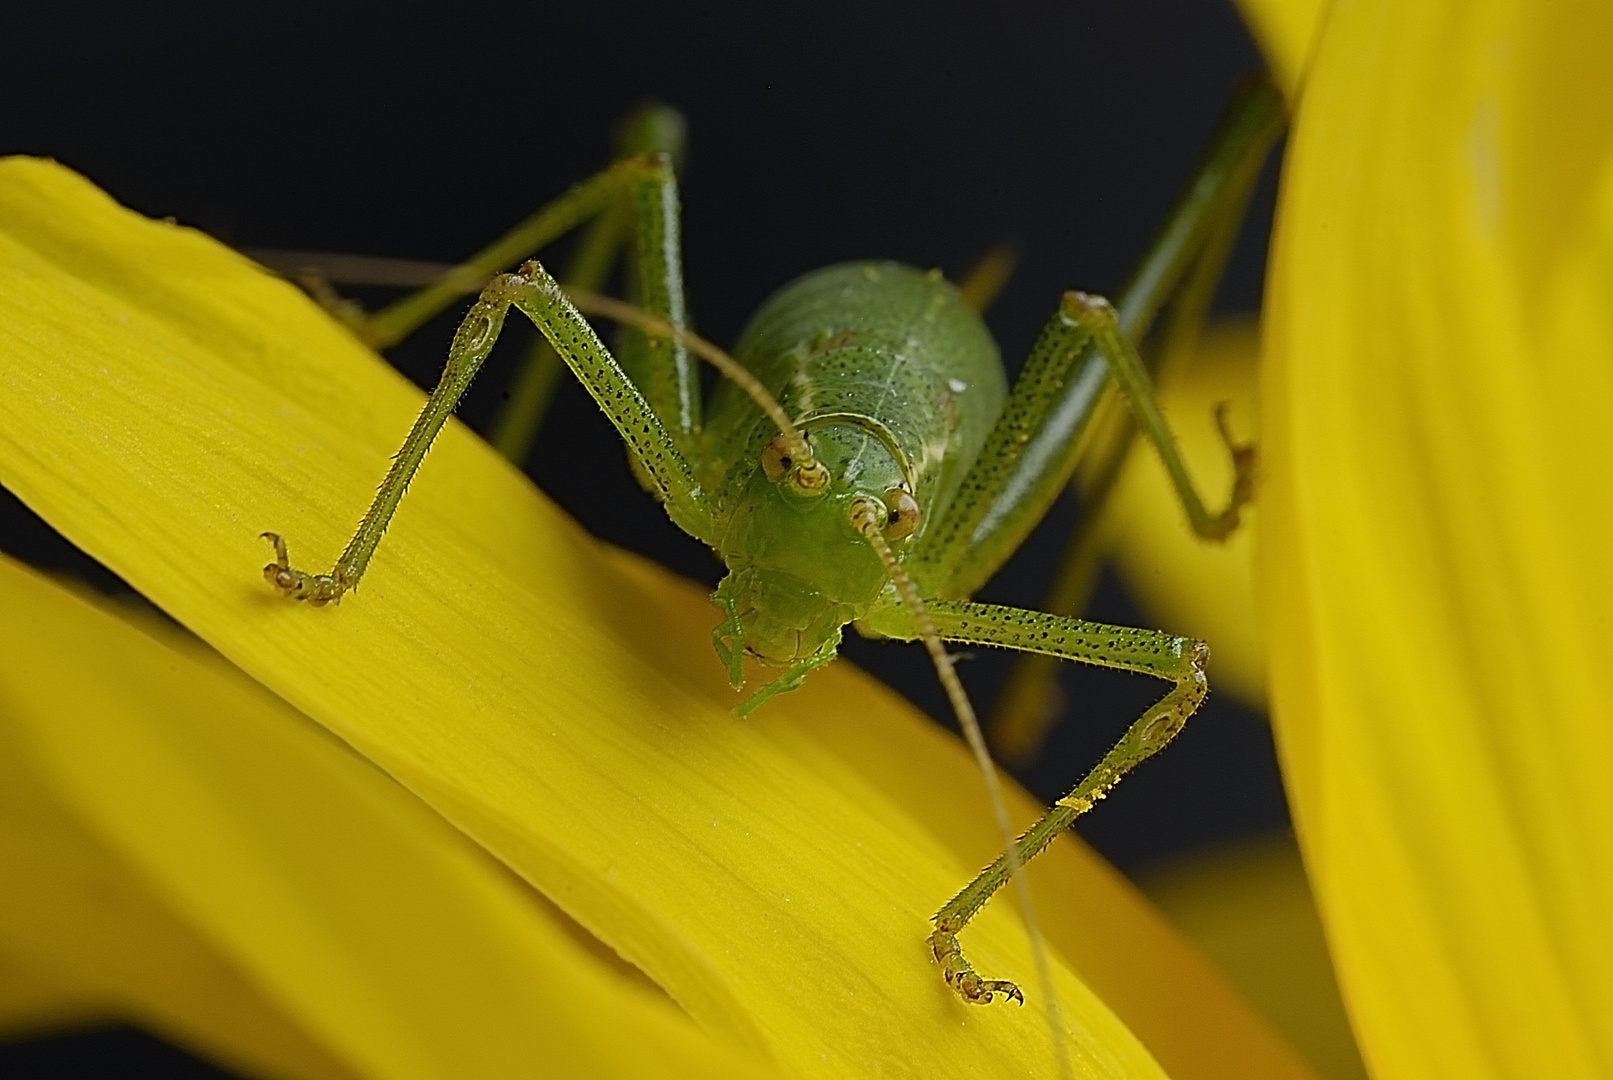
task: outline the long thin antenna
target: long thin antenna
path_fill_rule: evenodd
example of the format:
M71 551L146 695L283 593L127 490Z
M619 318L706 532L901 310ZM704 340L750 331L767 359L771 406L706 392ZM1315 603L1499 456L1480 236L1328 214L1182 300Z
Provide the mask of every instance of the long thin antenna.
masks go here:
M801 462L813 461L810 447L775 399L755 377L721 348L692 332L673 325L635 305L593 291L568 286L563 289L572 304L585 313L625 323L654 336L677 340L742 388L787 437L791 459ZM318 292L319 285L342 284L398 286L424 286L438 284L461 267L449 264L321 252L252 248L242 253ZM316 297L327 309L337 313L340 301L332 294ZM485 283L486 275L464 283L472 291Z
M1061 1077L1068 1080L1073 1076L1045 941L1040 931L1029 886L1025 878L1015 836L1001 788L974 709L954 668L954 659L946 651L913 582L897 561L882 530L888 517L883 507L871 499L859 499L852 505L852 524L871 544L894 583L903 602L912 615L984 781L992 809L1004 841L1010 875L1016 889L1045 1002L1045 1011Z
M724 350L689 330L678 327L639 307L618 299L587 290L565 286L565 295L580 311L630 325L648 334L677 340L736 384L759 406L790 443L789 456L799 462L810 462L814 457L805 439L776 400L757 378Z

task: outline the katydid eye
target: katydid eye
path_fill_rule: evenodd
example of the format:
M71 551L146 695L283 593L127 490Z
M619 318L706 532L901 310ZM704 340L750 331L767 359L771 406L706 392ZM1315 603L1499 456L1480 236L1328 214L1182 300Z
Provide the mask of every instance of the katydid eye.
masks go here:
M789 441L785 435L781 434L769 442L763 450L761 456L761 464L764 474L769 481L776 482L784 478L793 463L790 455Z
M817 495L826 491L832 479L827 468L809 456L798 462L792 455L789 437L781 433L768 443L761 455L761 463L764 474L770 482L777 483L786 479L799 494Z
M912 494L901 488L894 488L884 494L883 501L887 509L887 517L884 531L888 540L895 541L904 539L914 533L919 526L922 517L919 505Z

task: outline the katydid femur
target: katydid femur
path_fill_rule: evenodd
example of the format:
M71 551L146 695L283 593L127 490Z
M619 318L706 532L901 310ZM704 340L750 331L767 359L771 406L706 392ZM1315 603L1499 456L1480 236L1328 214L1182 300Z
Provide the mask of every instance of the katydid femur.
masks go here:
M1195 639L968 601L1034 527L1069 480L1111 377L1144 436L1161 456L1194 530L1210 540L1227 536L1250 493L1253 452L1230 443L1238 476L1225 510L1212 514L1194 489L1135 346L1173 295L1202 295L1217 276L1258 170L1283 124L1280 100L1270 85L1258 82L1237 96L1197 175L1115 305L1084 293L1067 292L1042 330L1010 394L995 344L977 314L986 286L960 290L939 276L892 263L846 264L811 273L775 294L755 316L730 357L687 330L671 149L679 128L667 109L642 113L621 157L438 282L365 320L349 314L359 335L381 345L397 340L494 273L577 226L588 225L563 286L534 260L492 278L460 323L442 376L346 550L327 575L295 570L279 535L265 575L285 595L322 605L356 588L411 477L497 338L512 306L538 326L549 355L570 368L620 433L637 476L680 528L711 546L728 568L712 599L723 614L713 645L737 689L746 655L780 672L737 709L743 715L833 658L848 623L868 636L924 641L991 787L996 783L972 711L941 642L988 645L1154 675L1171 687L1049 813L937 913L930 946L948 984L970 1003L1022 996L1014 983L980 978L963 957L956 935L992 894L1131 769L1170 741L1205 697L1207 646ZM499 442L520 449L542 409L542 357L514 393L527 430ZM629 302L609 300L595 292L622 247L629 251ZM584 311L623 322L620 362L598 338ZM725 372L705 405L697 370L701 355ZM1177 304L1198 318L1203 305Z

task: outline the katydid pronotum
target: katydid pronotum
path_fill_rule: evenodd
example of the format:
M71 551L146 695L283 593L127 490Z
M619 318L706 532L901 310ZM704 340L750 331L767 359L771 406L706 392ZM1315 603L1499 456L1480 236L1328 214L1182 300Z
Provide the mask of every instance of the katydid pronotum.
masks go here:
M956 936L992 895L1131 769L1169 743L1205 697L1207 646L1196 639L969 601L1049 509L1092 442L1093 419L1111 379L1167 471L1196 533L1212 541L1228 535L1252 489L1253 451L1222 431L1237 468L1227 507L1212 514L1197 494L1157 403L1136 345L1169 300L1177 323L1200 320L1259 169L1282 126L1281 99L1262 81L1237 95L1194 179L1116 302L1067 292L1042 330L1010 393L996 347L977 313L991 291L988 270L955 287L939 276L893 263L844 264L808 274L769 299L729 355L688 331L679 248L678 201L672 158L682 129L671 110L646 108L627 127L618 161L565 194L433 285L369 317L346 308L355 331L376 345L393 343L467 293L482 289L454 336L444 372L351 541L329 574L293 569L281 536L264 576L288 597L324 605L356 587L413 473L496 341L512 306L538 326L542 337L494 440L507 450L527 444L560 363L571 369L620 433L639 479L681 529L711 546L728 569L712 598L724 617L713 633L713 646L737 690L747 654L780 672L735 710L742 716L833 658L848 623L867 636L923 641L991 790L1006 842L1005 853L938 911L928 943L947 983L969 1003L1023 995L1014 983L975 974ZM942 642L993 646L1154 675L1171 687L1035 826L1014 839L978 723ZM576 227L586 227L560 285L536 260L492 276ZM628 303L596 292L624 248ZM620 321L619 358L607 349L584 316ZM723 372L708 404L702 401L699 357Z

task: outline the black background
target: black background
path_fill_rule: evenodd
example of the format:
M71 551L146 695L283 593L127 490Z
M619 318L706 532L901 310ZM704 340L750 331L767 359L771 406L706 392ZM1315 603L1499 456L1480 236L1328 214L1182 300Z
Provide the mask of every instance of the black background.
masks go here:
M1116 289L1187 179L1234 82L1260 59L1227 0L1137 0L963 3L662 4L595 1L583 4L421 4L131 5L126 9L14 7L0 19L0 151L48 155L77 168L134 209L198 226L237 246L315 249L447 261L463 256L608 159L611 122L648 96L677 105L690 121L690 152L683 180L686 270L695 317L704 334L727 343L766 294L804 270L850 258L886 256L959 275L992 244L1013 241L1023 259L988 319L1013 369L1063 288ZM1265 722L1223 697L1214 699L1171 749L1124 784L1079 830L1125 870L1193 846L1285 825L1287 819ZM599 536L648 553L684 574L713 583L718 566L701 546L678 533L628 478L617 438L578 388L567 382L528 465L537 482ZM1073 668L1062 677L1079 722L1064 725L1027 782L1045 798L1056 797L1158 691L1157 682ZM33 1076L198 1075L131 1034L0 1049L0 1074ZM981 599L1035 605L1077 510L1062 504ZM71 550L10 497L0 495L0 547L37 564L70 569L109 589L120 584ZM922 649L849 641L847 651L941 719L949 714ZM1226 313L1257 310L1271 203L1271 169L1217 305ZM432 384L453 319L446 316L394 351L391 358L422 386ZM486 424L517 349L501 348L460 411L473 428ZM1007 665L984 653L960 669L980 703L987 706ZM1107 577L1088 615L1119 622L1144 622Z

